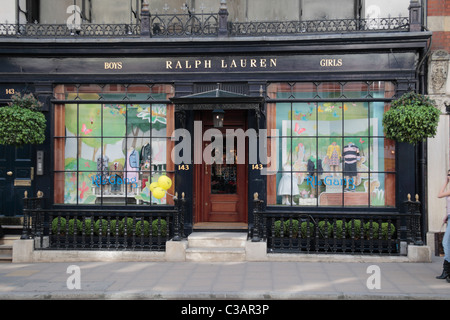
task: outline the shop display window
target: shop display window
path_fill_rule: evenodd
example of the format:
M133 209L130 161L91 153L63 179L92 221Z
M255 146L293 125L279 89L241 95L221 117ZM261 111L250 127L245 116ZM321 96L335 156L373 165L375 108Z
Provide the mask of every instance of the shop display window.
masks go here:
M174 110L168 99L173 96L173 87L169 85L120 85L57 85L54 90L54 95L58 103L54 104L54 203L60 204L119 205L149 205L172 204L173 185L162 198L155 197L150 190L150 184L158 180L160 176L166 175L173 180L174 168L170 155L173 146L170 140L174 124Z
M277 143L277 155L271 157L276 163L277 172L271 172L267 179L267 203L271 205L308 206L395 207L395 183L396 179L395 142L384 137L382 121L383 114L389 107L389 99L395 95L395 85L390 82L376 81L378 82L353 82L291 83L273 83L268 86L267 125L268 129L277 129L279 134L268 138L268 144Z

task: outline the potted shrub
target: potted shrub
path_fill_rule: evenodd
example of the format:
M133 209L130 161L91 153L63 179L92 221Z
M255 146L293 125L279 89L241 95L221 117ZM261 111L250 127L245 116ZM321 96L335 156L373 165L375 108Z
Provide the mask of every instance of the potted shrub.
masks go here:
M29 144L42 144L45 139L46 120L44 115L40 111L42 104L31 94L22 95L19 93L12 96L12 102L6 106L0 108L0 144L14 146L18 147Z
M417 94L413 92L408 92L398 99L392 102L390 109L384 113L382 121L384 127L384 131L387 138L400 142L404 142L414 144L421 142L427 138L434 137L436 133L440 114L439 109L435 106L435 102L429 98L423 95Z

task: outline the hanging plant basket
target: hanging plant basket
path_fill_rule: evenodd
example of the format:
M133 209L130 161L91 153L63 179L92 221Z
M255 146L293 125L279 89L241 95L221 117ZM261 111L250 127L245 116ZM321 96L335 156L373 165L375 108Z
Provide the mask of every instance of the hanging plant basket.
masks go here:
M404 142L412 144L420 143L427 138L434 137L436 133L440 115L440 111L435 105L434 101L427 97L413 92L408 92L398 99L393 101L389 110L384 113L382 122L384 127L384 132L387 138L400 142Z
M9 106L0 107L0 144L14 146L18 147L29 144L42 144L45 139L46 120L44 115L40 111L42 104L31 94L22 95L19 93L12 96L12 102L7 105Z

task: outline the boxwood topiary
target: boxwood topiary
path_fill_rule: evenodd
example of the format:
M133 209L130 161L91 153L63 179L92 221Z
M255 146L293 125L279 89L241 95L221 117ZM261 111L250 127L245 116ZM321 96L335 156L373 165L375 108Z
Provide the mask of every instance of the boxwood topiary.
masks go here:
M286 237L289 237L291 233L291 229L292 231L292 237L296 238L298 236L299 228L299 221L295 219L289 219L284 222L284 233Z
M332 234L332 225L330 222L323 220L318 222L319 233L319 237L322 238L330 238Z
M315 226L314 223L305 221L300 224L300 234L301 238L307 238L308 236L311 237L314 235L314 230Z
M355 239L357 239L361 238L361 233L362 227L361 220L357 219L353 219L346 223L347 236L348 235L351 239L352 235Z
M94 231L95 235L97 235L106 236L107 234L108 225L108 221L105 219L99 219L95 222L94 227Z
M52 234L58 234L58 230L60 235L63 234L65 234L66 230L66 219L62 217L57 217L52 220Z
M146 237L148 237L150 232L150 224L149 222L144 220L145 221L138 221L136 224L136 236L142 236L142 228L143 230L143 235ZM142 226L143 224L143 228Z
M337 239L341 239L345 238L346 234L346 224L341 220L336 220L333 224L332 228L333 230L333 234Z
M161 229L160 235L164 237L167 235L167 224L166 220L162 219L154 219L152 223L152 236L154 237L158 236L158 229L159 225Z
M68 225L68 229L69 235L75 235L75 230L77 235L78 234L81 232L82 226L81 221L73 218L74 219L70 219ZM76 225L76 231L75 229L75 224Z
M379 223L375 222L368 222L364 224L365 236L368 239L378 239L379 235Z
M392 239L394 236L396 229L394 225L391 223L385 222L381 224L381 228L382 238L383 240L387 240L390 238Z

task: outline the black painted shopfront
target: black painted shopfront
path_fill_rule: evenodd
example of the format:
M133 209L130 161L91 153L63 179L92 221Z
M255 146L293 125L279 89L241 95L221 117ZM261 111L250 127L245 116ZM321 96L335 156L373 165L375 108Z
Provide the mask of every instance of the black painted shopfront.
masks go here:
M165 42L159 39L98 42L88 39L70 42L54 42L43 39L18 42L6 41L0 50L1 101L6 104L13 92L33 92L43 103L48 126L45 144L31 147L29 167L36 167L36 152L44 151L44 174L34 176L28 191L33 195L42 190L47 209L97 209L107 212L113 208L128 211L157 210L174 206L173 195L184 193L186 203L183 221L185 234L204 228L237 228L251 231L254 223L254 197L256 192L266 212L277 211L313 214L380 213L395 215L406 211L404 204L408 194L418 194L424 199L423 165L419 159L424 155L419 147L396 143L383 137L382 115L391 101L405 92L423 88L423 65L419 64L426 50L430 34L425 32L369 33L271 38L250 38ZM232 149L233 157L245 160L243 164L209 162L220 150L211 150L213 139L204 132L223 134L222 155L226 154L227 129L246 133L244 149ZM174 182L163 198L154 198L149 185L165 174ZM12 155L2 162L1 179L8 181L7 174L16 162ZM213 127L213 115L219 110L224 114L222 128ZM173 154L173 150L179 150L190 138L190 148ZM21 215L19 211L3 211L1 215ZM13 182L7 192L15 193ZM249 142L258 144L256 150ZM250 136L256 132L256 140Z

